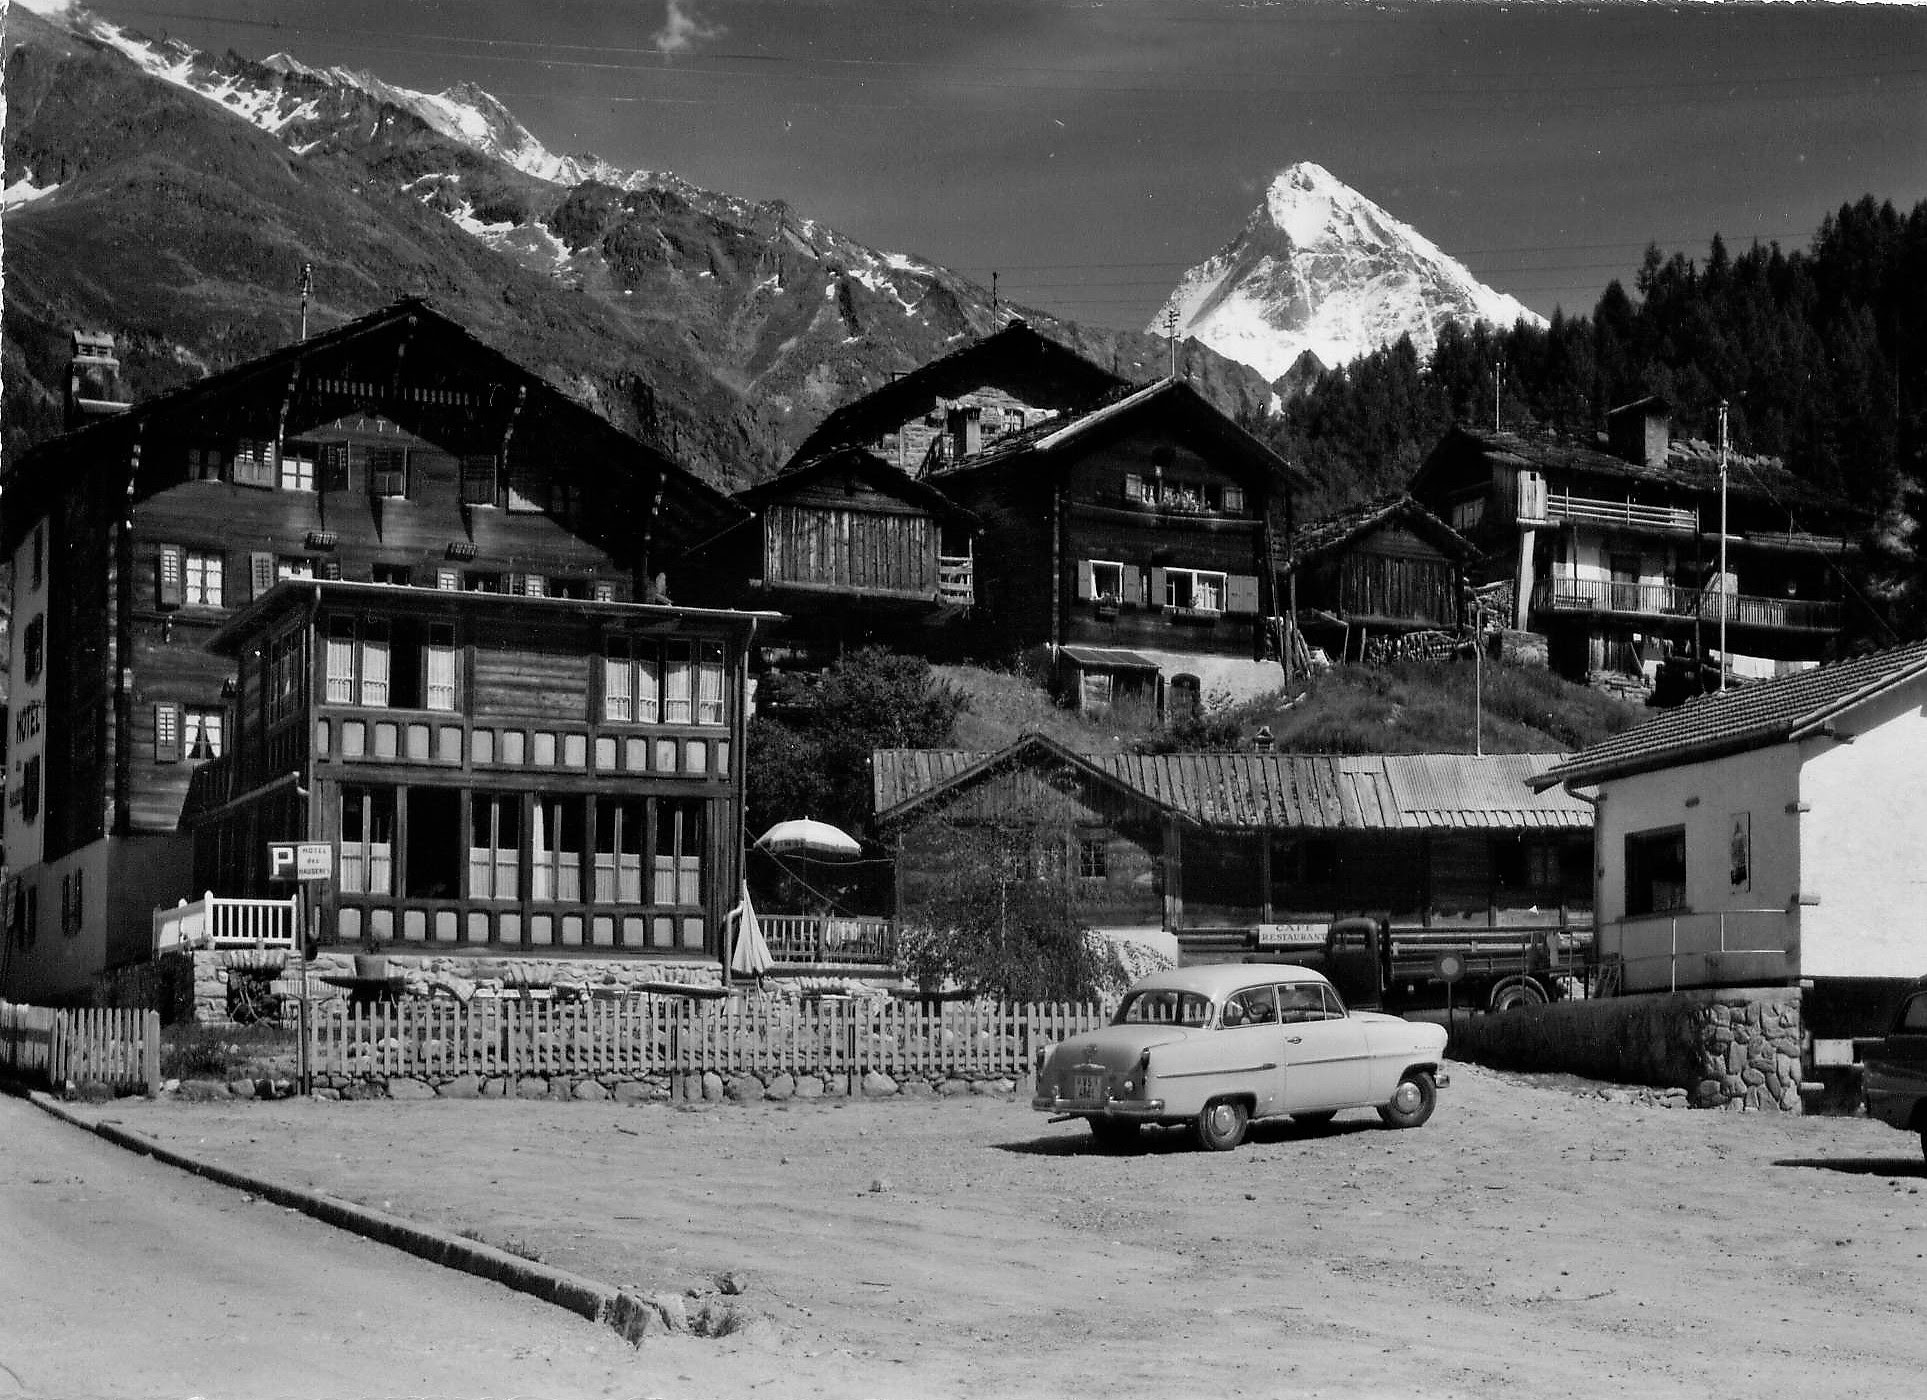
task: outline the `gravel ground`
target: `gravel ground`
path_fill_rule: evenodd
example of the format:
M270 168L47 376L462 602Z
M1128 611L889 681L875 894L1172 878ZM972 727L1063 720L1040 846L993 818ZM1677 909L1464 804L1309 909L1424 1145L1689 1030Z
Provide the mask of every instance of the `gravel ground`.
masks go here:
M1889 1397L1916 1392L1927 1365L1927 1193L1918 1141L1870 1120L1672 1110L1587 1084L1458 1067L1430 1125L1391 1132L1366 1110L1319 1129L1261 1125L1238 1152L1208 1155L1174 1131L1120 1156L1096 1152L1081 1124L1049 1125L1022 1100L829 1101L674 1107L536 1101L115 1103L92 1112L208 1158L538 1252L548 1263L649 1291L698 1287L736 1270L767 1324L710 1345L740 1394L858 1396L1252 1395ZM646 1394L714 1394L652 1380Z

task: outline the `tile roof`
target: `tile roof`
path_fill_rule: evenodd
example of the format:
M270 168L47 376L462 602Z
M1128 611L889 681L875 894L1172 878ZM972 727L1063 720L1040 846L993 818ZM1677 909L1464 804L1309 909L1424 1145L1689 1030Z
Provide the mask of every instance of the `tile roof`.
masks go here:
M1591 782L1762 747L1802 737L1854 706L1927 673L1927 641L1827 665L1808 671L1701 698L1573 756L1532 780L1535 786L1572 782Z
M1076 755L1041 735L1027 735L995 754L918 750L879 750L873 757L873 793L877 815L888 821L939 791L1026 758L1069 759L1169 812L1205 826L1250 829L1406 830L1451 828L1487 830L1563 829L1590 830L1594 818L1589 804L1560 791L1534 794L1529 785L1560 761L1556 755L1358 755L1219 753L1151 755Z

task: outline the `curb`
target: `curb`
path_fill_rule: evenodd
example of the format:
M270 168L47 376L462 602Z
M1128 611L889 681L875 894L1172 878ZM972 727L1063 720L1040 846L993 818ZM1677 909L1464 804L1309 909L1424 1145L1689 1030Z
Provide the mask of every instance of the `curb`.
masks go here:
M663 1330L662 1314L652 1303L605 1283L513 1255L500 1249L320 1192L274 1184L181 1153L116 1124L87 1122L42 1090L26 1095L39 1108L69 1125L94 1134L115 1145L230 1188L245 1191L318 1220L440 1266L484 1278L609 1327L635 1345L652 1331Z

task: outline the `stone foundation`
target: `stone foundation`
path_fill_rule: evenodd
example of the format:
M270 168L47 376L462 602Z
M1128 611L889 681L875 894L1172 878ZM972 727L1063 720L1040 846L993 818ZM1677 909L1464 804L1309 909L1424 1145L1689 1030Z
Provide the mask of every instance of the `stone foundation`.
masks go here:
M1565 1072L1616 1082L1684 1090L1692 1107L1800 1112L1805 1049L1799 988L1700 989L1528 1007L1460 1020L1452 1028L1449 1055L1499 1068Z
M402 955L386 953L389 974L405 977L408 994L428 995L438 986L463 999L474 989L528 985L574 987L616 993L635 990L644 982L673 982L686 985L722 986L722 969L713 959L687 960L497 956ZM198 1024L226 1025L235 1023L230 1013L230 985L256 967L267 992L279 1004L275 1020L292 1026L296 1019L304 966L297 956L263 955L245 950L197 950L190 954L192 970L192 1020ZM305 968L310 1004L317 1006L347 998L349 991L325 979L352 977L356 972L354 952L323 951Z

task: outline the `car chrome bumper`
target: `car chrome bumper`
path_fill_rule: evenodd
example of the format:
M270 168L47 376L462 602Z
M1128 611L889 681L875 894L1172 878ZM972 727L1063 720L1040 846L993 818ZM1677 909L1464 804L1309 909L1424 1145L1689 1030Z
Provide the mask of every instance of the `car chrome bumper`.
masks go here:
M1160 1099L1122 1101L1112 1098L1100 1104L1054 1096L1039 1095L1033 1098L1032 1108L1037 1111L1082 1116L1135 1120L1152 1120L1164 1114L1164 1101Z
M1448 1088L1451 1082L1449 1073L1441 1070L1434 1075L1434 1081L1437 1088Z

